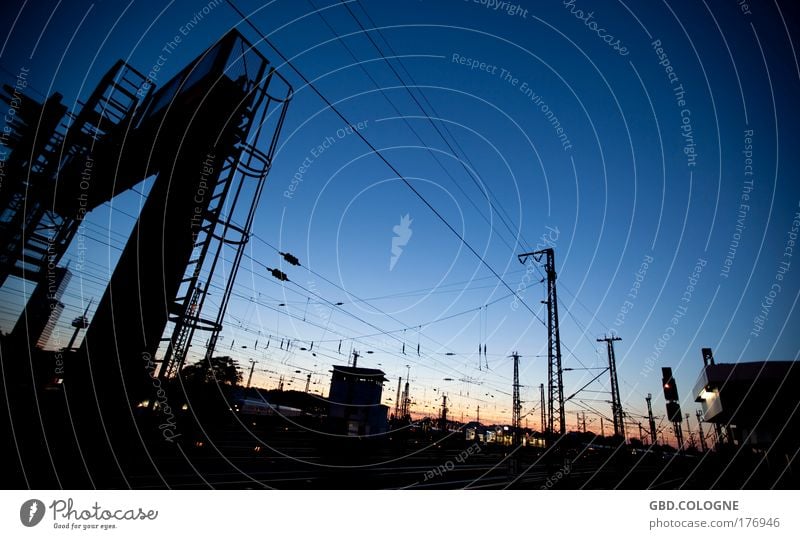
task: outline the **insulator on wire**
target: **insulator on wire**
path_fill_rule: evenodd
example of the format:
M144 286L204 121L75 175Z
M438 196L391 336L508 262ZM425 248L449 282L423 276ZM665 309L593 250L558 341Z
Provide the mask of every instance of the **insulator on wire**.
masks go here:
M275 268L266 268L269 270L273 277L281 281L289 281L287 275L283 272Z
M292 265L299 266L300 264L299 259L295 256L287 252L279 252L279 254L283 257L285 261Z

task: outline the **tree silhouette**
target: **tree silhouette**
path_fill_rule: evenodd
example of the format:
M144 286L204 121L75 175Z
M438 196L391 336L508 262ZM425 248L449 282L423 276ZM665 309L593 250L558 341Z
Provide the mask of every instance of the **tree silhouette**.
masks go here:
M229 356L212 357L208 362L204 359L196 363L184 367L181 371L181 375L186 383L207 383L231 385L234 386L239 384L242 380L242 375L237 362Z

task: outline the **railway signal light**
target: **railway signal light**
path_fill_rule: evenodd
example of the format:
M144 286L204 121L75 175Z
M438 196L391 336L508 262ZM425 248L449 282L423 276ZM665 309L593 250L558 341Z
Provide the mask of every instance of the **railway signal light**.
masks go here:
M665 401L678 401L679 399L676 382L672 374L672 370L668 367L664 367L662 370L662 379Z

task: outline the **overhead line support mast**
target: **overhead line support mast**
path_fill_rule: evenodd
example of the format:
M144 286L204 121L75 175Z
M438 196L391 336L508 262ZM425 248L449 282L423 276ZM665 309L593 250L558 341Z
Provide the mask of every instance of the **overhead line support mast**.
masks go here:
M554 251L551 247L541 250L518 255L519 260L523 265L531 255L537 263L544 259L545 270L547 285L547 299L541 302L547 306L548 354L548 388L547 431L553 433L558 429L559 434L565 434L565 419L563 377L556 282L557 274L555 268Z

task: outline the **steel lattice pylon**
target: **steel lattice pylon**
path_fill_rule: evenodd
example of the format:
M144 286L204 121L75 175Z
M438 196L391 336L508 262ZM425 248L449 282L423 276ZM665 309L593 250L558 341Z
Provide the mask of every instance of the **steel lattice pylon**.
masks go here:
M614 346L614 341L621 341L621 337L613 336L596 339L599 342L605 342L607 346L607 350L609 365L609 371L611 386L612 406L612 414L614 430L614 435L617 436L625 437L624 424L624 416L620 396L617 373Z
M514 359L513 390L512 417L512 426L514 430L514 440L515 444L519 443L520 438L521 418L521 404L520 395L519 372L519 360L520 356L516 351L510 356Z
M555 268L554 251L551 247L541 250L519 255L520 262L524 264L529 256L533 257L536 262L540 262L544 257L547 286L547 300L543 301L547 308L548 350L548 403L547 432L554 433L557 421L559 434L565 434L565 418L562 363L559 328L558 305L556 284L557 274Z

